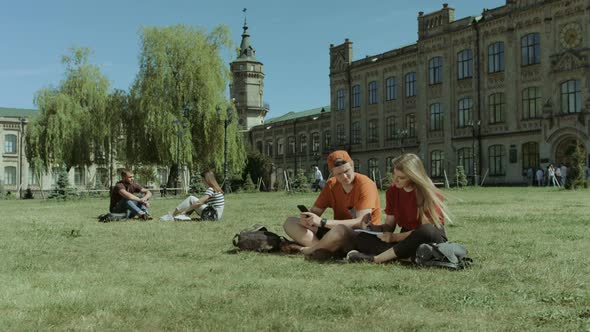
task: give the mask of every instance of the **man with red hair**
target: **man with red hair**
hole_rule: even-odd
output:
[[[347,229],[363,227],[361,223],[381,224],[380,200],[376,184],[367,176],[354,172],[354,162],[346,151],[339,150],[333,152],[328,156],[327,163],[332,177],[326,181],[325,185],[310,212],[302,212],[299,217],[289,217],[284,224],[284,230],[291,238],[301,246],[300,251],[310,258],[323,258],[337,254],[346,254],[352,241],[351,232]],[[327,208],[333,208],[333,219],[321,218]]]

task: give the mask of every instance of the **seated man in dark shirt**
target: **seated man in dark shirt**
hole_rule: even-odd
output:
[[[149,199],[152,195],[150,191],[144,188],[138,184],[134,183],[134,173],[128,170],[123,170],[121,173],[121,179],[112,189],[110,203],[110,212],[115,213],[127,213],[128,218],[131,218],[137,215],[140,219],[147,220],[152,219],[148,212],[149,206],[150,208]]]

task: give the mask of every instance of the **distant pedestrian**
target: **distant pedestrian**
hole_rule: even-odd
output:
[[[531,186],[534,184],[534,172],[533,167],[529,167],[527,170],[527,177],[528,185]]]
[[[561,171],[561,167],[559,164],[555,169],[555,177],[558,183],[560,184],[562,183],[561,179],[562,181]]]
[[[537,186],[542,187],[544,183],[544,173],[542,169],[540,168],[539,167],[536,173]]]
[[[321,190],[321,184],[323,181],[323,176],[318,166],[314,166],[315,172],[314,179],[315,179],[313,187],[315,192],[317,192],[320,188]]]
[[[565,187],[567,181],[567,177],[568,167],[564,164],[563,163],[560,169],[561,173],[562,181],[561,185]]]
[[[555,176],[555,169],[553,165],[554,164],[550,164],[548,168],[548,181],[547,186],[560,187],[560,186]]]

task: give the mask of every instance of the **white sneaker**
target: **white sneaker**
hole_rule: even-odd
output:
[[[170,221],[174,220],[174,217],[170,213],[166,215],[160,217],[160,221]]]

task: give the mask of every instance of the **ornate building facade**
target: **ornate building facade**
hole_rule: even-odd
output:
[[[479,182],[485,178],[485,184],[523,184],[527,169],[545,168],[549,163],[568,163],[567,150],[579,142],[587,152],[590,144],[590,0],[507,0],[504,6],[485,10],[478,16],[455,19],[454,10],[445,3],[440,10],[430,13],[418,12],[418,38],[417,43],[353,61],[352,42],[347,39],[341,45],[330,45],[330,74],[331,107],[289,114],[251,128],[250,138],[255,147],[273,158],[278,171],[309,167],[316,164],[325,166],[325,156],[335,149],[347,149],[356,161],[357,170],[376,179],[391,171],[391,159],[403,152],[418,153],[432,178],[443,180],[445,174],[452,183],[457,165],[461,165],[470,178]]]

